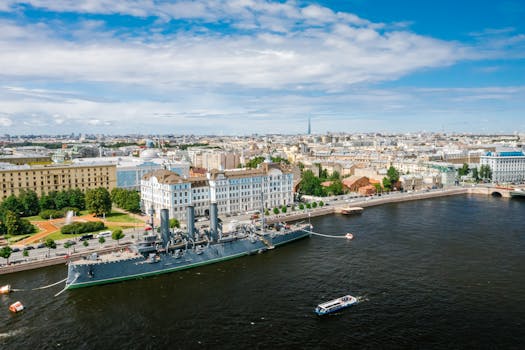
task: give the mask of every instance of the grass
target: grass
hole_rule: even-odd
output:
[[[105,218],[107,222],[119,222],[140,223],[140,220],[137,219],[125,213],[115,212],[114,213],[108,214],[107,214]]]

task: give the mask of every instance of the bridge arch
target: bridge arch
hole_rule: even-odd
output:
[[[494,197],[503,197],[502,193],[498,191],[493,191],[492,193],[491,191],[491,196]]]

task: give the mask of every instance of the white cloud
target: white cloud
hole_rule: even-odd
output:
[[[14,124],[13,123],[11,119],[7,117],[3,116],[5,117],[0,117],[0,126],[5,127],[9,127]]]

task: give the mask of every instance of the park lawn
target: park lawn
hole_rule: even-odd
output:
[[[123,222],[136,223],[140,223],[141,221],[125,213],[115,212],[112,213],[107,215],[106,214],[105,220],[108,222]]]

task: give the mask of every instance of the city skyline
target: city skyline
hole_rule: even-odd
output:
[[[304,133],[311,118],[311,132],[440,132],[508,133],[525,131],[525,85],[525,25],[521,20],[525,14],[525,5],[519,1],[506,1],[498,4],[444,1],[434,4],[379,0],[371,1],[280,1],[123,1],[116,4],[105,0],[75,1],[8,0],[0,4],[0,62],[3,68],[0,89],[0,130],[7,134],[99,133],[226,134]]]

